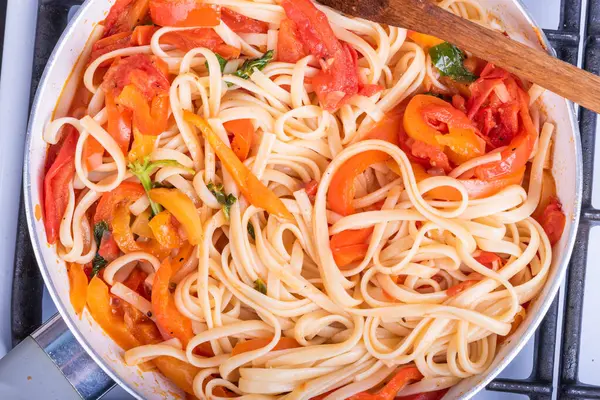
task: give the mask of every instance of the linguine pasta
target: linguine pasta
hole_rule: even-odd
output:
[[[468,184],[478,169],[502,162],[507,146],[481,153],[444,171],[435,161],[425,169],[399,143],[372,135],[419,93],[451,94],[458,90],[437,68],[428,47],[402,29],[346,16],[319,5],[337,39],[358,53],[356,68],[360,84],[378,88],[371,93],[354,93],[332,109],[315,94],[317,78],[328,62],[308,53],[296,62],[282,62],[279,30],[289,15],[278,0],[206,0],[215,9],[222,7],[263,24],[264,32],[241,32],[221,21],[212,29],[222,45],[240,52],[226,60],[211,46],[184,48],[170,38],[196,27],[170,26],[155,27],[148,44],[110,49],[90,61],[94,43],[105,37],[108,23],[97,25],[76,69],[79,88],[69,82],[43,138],[50,144],[66,146],[68,132],[73,132],[72,173],[55,204],[63,204],[56,231],[57,252],[74,273],[88,273],[87,306],[94,319],[125,349],[124,361],[131,366],[151,361],[184,390],[202,400],[234,397],[244,399],[360,399],[385,387],[404,368],[417,374],[396,389],[399,396],[445,390],[464,378],[483,373],[491,364],[503,339],[514,330],[546,282],[552,258],[552,248],[540,207],[548,205],[548,160],[554,127],[541,117],[535,102],[542,90],[514,79],[531,97],[527,103],[537,140],[526,160],[525,185],[520,184],[523,175],[482,196],[473,196]],[[165,64],[167,125],[151,135],[143,135],[138,121],[139,108],[133,108],[133,144],[118,141],[111,126],[115,111],[126,112],[125,100],[113,99],[105,83],[112,67],[132,57],[148,57]],[[284,207],[290,219],[267,209],[246,193],[214,143],[211,134],[240,154],[230,128],[237,122],[251,128],[250,142],[242,164]],[[346,205],[353,212],[341,212],[332,195],[340,185],[338,177],[362,154],[374,155],[371,163],[351,178],[352,194]],[[486,11],[474,0],[443,0],[439,5],[462,17],[492,27]],[[339,253],[333,242],[349,232],[365,236],[350,246],[359,256]],[[260,59],[270,50],[274,56],[265,65],[251,69],[247,78],[237,74],[246,60]],[[158,327],[159,338],[143,341],[139,326]],[[181,383],[164,359],[193,374]],[[98,309],[112,306],[112,328],[103,324]],[[508,84],[495,88],[494,97],[507,104]],[[111,304],[99,305],[91,293],[103,293]],[[101,222],[97,219],[105,201],[112,206]],[[142,190],[142,172],[146,171],[152,190]],[[119,229],[134,232],[124,241]],[[154,117],[154,100],[145,106]],[[189,113],[200,117],[205,125],[198,125]],[[447,198],[434,195],[441,191],[454,193]],[[104,256],[114,241],[113,257]],[[108,223],[97,236],[98,222]],[[518,124],[527,124],[522,114]]]

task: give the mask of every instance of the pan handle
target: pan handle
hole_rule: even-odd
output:
[[[112,388],[115,384],[111,379],[94,361],[86,352],[72,334],[60,316],[58,313],[24,340],[0,360],[0,399],[58,399],[62,400],[79,399],[98,399]]]

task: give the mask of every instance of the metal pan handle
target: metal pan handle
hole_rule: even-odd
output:
[[[0,360],[0,399],[58,399],[62,400],[77,399],[98,399],[115,386],[114,382],[94,361],[85,351],[69,330],[58,313],[37,330],[24,340]]]

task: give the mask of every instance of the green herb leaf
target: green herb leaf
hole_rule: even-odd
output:
[[[228,61],[219,55],[220,54],[215,53],[215,55],[220,65],[220,69],[222,73],[223,72]],[[209,66],[207,60],[205,63],[206,68],[210,71]]]
[[[128,164],[128,167],[131,173],[139,179],[147,194],[154,186],[151,177],[155,170],[161,167],[166,167],[168,166],[182,168],[193,175],[195,171],[189,168],[183,166],[175,160],[164,160],[150,161],[150,157],[146,156],[143,161],[135,161]],[[152,216],[154,216],[162,211],[162,207],[158,204],[149,199],[152,212]]]
[[[263,70],[268,63],[272,60],[273,56],[273,50],[269,50],[261,57],[257,59],[247,60],[242,65],[234,74],[234,75],[239,77],[243,79],[248,79],[253,72],[255,68],[259,70]]]
[[[465,56],[461,50],[455,46],[447,42],[445,42],[433,47],[429,51],[433,64],[439,71],[442,76],[447,76],[458,82],[463,82],[467,83],[472,82],[478,78],[475,75],[465,68],[463,63]]]
[[[97,253],[92,261],[92,277],[96,276],[100,271],[100,270],[104,268],[108,263],[103,257],[98,254]]]
[[[94,227],[94,236],[96,243],[99,248],[101,241],[101,240],[104,234],[104,232],[108,231],[109,229],[108,225],[106,221],[101,221],[97,223],[96,223]]]
[[[256,290],[265,295],[267,294],[267,287],[265,283],[262,279],[258,278],[254,283],[255,287],[255,291]]]
[[[222,185],[216,185],[211,181],[207,186],[207,187],[215,197],[218,203],[222,205],[223,212],[227,220],[229,220],[231,206],[236,202],[237,198],[232,194],[227,194],[225,193]]]
[[[255,231],[253,226],[252,223],[249,222],[247,226],[247,229],[248,233],[253,240],[256,240]]]

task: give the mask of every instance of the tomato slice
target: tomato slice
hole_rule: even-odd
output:
[[[159,57],[142,54],[137,54],[119,60],[115,60],[103,78],[102,88],[107,93],[111,93],[115,96],[119,95],[125,86],[132,84],[140,91],[149,102],[156,96],[168,94],[170,86],[168,75],[168,67]]]
[[[130,47],[131,43],[131,34],[129,31],[125,31],[103,38],[95,42],[92,47],[92,51],[90,57],[90,63],[98,58],[103,55],[116,50],[128,47]],[[103,67],[110,65],[110,61],[106,61],[99,65]]]
[[[150,12],[152,20],[156,25],[163,26],[186,27],[202,26],[209,27],[218,25],[220,21],[220,11],[215,7],[198,0],[150,0]]]
[[[538,221],[542,226],[550,241],[551,245],[553,245],[557,243],[562,235],[566,222],[566,217],[562,209],[562,205],[557,197],[552,197],[542,213],[541,217],[539,217]]]
[[[101,239],[100,248],[99,246],[98,254],[102,257],[108,262],[115,260],[119,255],[119,249],[117,244],[114,239],[112,233],[106,231]]]
[[[145,281],[148,276],[147,273],[137,268],[135,268],[129,275],[125,281],[122,281],[124,285],[142,296],[148,300],[150,299],[144,285],[145,285]]]
[[[237,33],[267,33],[269,27],[268,23],[247,17],[228,8],[222,6],[221,11],[221,20],[232,30]]]
[[[244,161],[249,155],[253,140],[254,132],[254,127],[250,119],[242,119],[238,120],[234,120],[223,123],[225,129],[231,134],[233,134],[233,139],[231,142],[231,148],[241,161]]]
[[[293,63],[295,63],[306,56],[307,54],[301,41],[300,41],[296,32],[297,31],[295,22],[285,17],[281,22],[278,34],[277,51],[277,57],[278,61]]]
[[[502,260],[498,254],[490,252],[485,251],[481,251],[479,255],[473,258],[480,263],[488,268],[493,269],[493,263],[496,262],[501,264]]]
[[[124,155],[126,155],[130,144],[132,129],[132,114],[131,110],[119,107],[116,105],[114,97],[111,92],[105,95],[105,102],[108,118],[107,127],[107,131],[116,141]]]
[[[284,0],[282,4],[287,17],[296,24],[296,34],[303,44],[305,52],[312,54],[320,60],[322,70],[312,80],[313,87],[324,109],[328,111],[336,111],[349,98],[358,92],[359,86],[356,51],[349,45],[341,42],[337,39],[329,23],[325,14],[318,10],[310,0]]]
[[[239,57],[240,53],[240,49],[226,44],[224,42],[218,34],[211,28],[197,28],[195,29],[182,31],[168,32],[161,37],[161,43],[170,44],[185,52],[198,47],[205,47],[217,53],[226,59],[234,59]]]
[[[70,125],[63,127],[65,137],[56,156],[56,158],[48,170],[44,178],[44,193],[43,197],[44,205],[44,222],[48,243],[55,244],[62,219],[67,207],[69,194],[68,185],[72,180],[75,174],[75,165],[74,160],[76,144],[79,137],[78,131]]]
[[[130,34],[134,27],[144,20],[148,14],[149,0],[117,0],[110,10],[104,22],[105,30],[104,37],[112,36],[117,33],[128,32]]]

